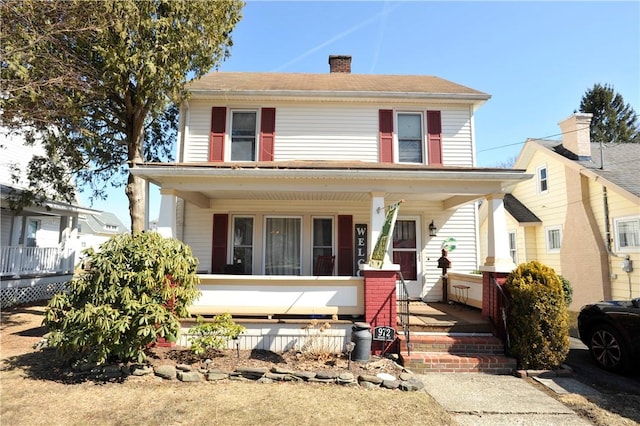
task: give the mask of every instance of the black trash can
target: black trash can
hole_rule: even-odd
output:
[[[370,328],[370,324],[362,322],[355,322],[352,328],[351,340],[355,345],[354,349],[351,355],[351,359],[354,361],[363,362],[369,361],[372,341],[372,336]]]

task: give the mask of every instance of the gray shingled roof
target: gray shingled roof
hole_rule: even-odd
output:
[[[100,214],[86,215],[86,219],[83,221],[91,230],[93,234],[119,234],[128,232],[128,230],[115,214],[108,212],[101,212]],[[108,225],[116,227],[116,229],[106,229],[107,224]]]
[[[515,197],[511,194],[505,194],[503,201],[505,209],[514,219],[520,223],[541,223],[542,221],[530,210]]]
[[[640,197],[640,144],[634,143],[615,143],[603,145],[602,155],[604,165],[601,169],[601,153],[600,144],[596,143],[591,143],[591,160],[581,161],[577,160],[574,154],[563,148],[561,142],[548,140],[537,140],[535,141],[554,152],[579,164],[583,167],[597,174],[607,180],[619,186],[634,195]]]
[[[239,92],[308,92],[341,93],[345,94],[353,93],[377,95],[384,94],[401,94],[405,97],[409,94],[433,95],[433,97],[451,97],[463,99],[484,100],[490,99],[490,95],[450,81],[433,76],[387,75],[381,75],[338,73],[314,74],[288,73],[218,72],[214,72],[188,83],[186,89],[193,92],[206,91]]]

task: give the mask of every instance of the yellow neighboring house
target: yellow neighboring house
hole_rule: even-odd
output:
[[[576,113],[559,123],[563,136],[561,141],[528,139],[513,167],[535,175],[534,179],[518,183],[504,199],[511,257],[516,264],[537,260],[553,268],[570,282],[573,289],[573,302],[570,309],[576,311],[584,304],[601,300],[616,300],[640,297],[640,144],[626,143],[598,144],[590,141],[589,129],[592,114]],[[486,255],[486,202],[480,208],[481,258]]]

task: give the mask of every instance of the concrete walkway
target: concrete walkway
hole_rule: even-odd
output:
[[[581,418],[569,408],[522,379],[506,375],[490,375],[474,373],[431,373],[417,376],[425,385],[425,390],[461,425],[496,426],[529,425],[534,426],[553,425],[572,426],[592,424]],[[567,384],[579,386],[579,381],[566,378]]]

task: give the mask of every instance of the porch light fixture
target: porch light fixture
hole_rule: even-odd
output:
[[[433,219],[429,225],[429,234],[431,237],[435,237],[436,235],[437,229],[435,225]]]

